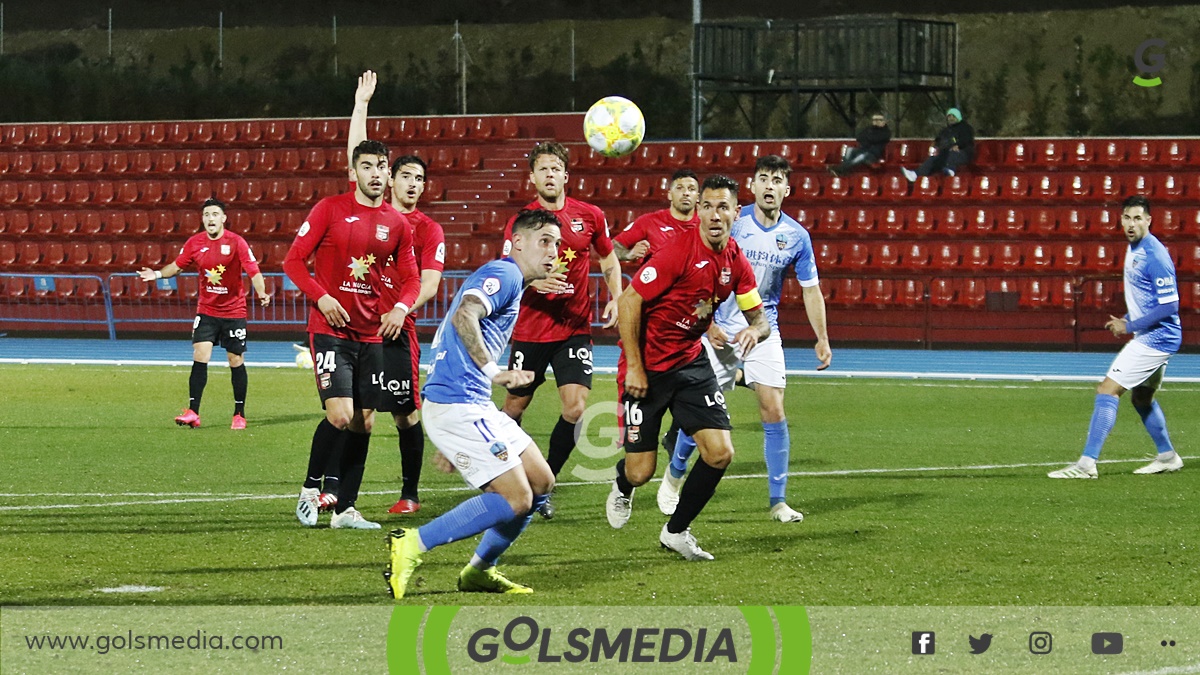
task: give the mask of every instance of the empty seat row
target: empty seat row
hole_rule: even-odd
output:
[[[113,204],[118,205],[193,204],[197,206],[210,197],[215,197],[229,205],[266,202],[284,205],[311,205],[321,198],[341,193],[347,189],[347,181],[335,178],[253,179],[184,180],[140,180],[40,181],[0,182],[0,206],[59,206],[92,207]]]
[[[1200,141],[1193,139],[1029,139],[987,140],[979,143],[975,164],[981,167],[1019,167],[1024,166],[1050,168],[1135,166],[1139,168],[1160,167],[1164,165],[1183,166],[1200,159]]]
[[[183,240],[167,241],[160,239],[137,241],[94,241],[86,242],[26,241],[18,242],[0,241],[0,264],[15,271],[44,271],[59,268],[68,268],[80,271],[131,271],[143,267],[158,268],[175,259],[183,247]],[[279,271],[291,242],[250,242],[250,248],[262,268],[272,271]]]
[[[930,208],[920,207],[880,208],[831,207],[827,208],[800,208],[791,214],[817,237],[866,236],[920,236],[934,234],[945,237],[1082,238],[1110,238],[1119,234],[1120,218],[1117,209],[1094,207],[972,207],[962,208],[948,207]],[[1192,207],[1153,208],[1152,231],[1165,241],[1200,238],[1200,209]]]
[[[132,148],[162,146],[179,148],[240,145],[245,146],[270,146],[346,142],[350,122],[344,118],[326,119],[190,121],[166,122],[11,124],[0,125],[0,141],[7,147],[68,147],[84,148],[107,146]],[[518,137],[521,132],[517,117],[509,116],[478,116],[467,117],[377,118],[368,121],[368,136],[387,142],[408,141],[501,141]]]
[[[818,269],[835,272],[867,269],[918,272],[929,270],[974,273],[990,270],[1055,273],[1118,273],[1124,246],[1119,244],[1086,242],[1061,244],[1019,243],[994,244],[980,243],[957,244],[951,243],[926,244],[909,242],[822,242],[815,245]],[[1200,246],[1192,245],[1179,247],[1176,253],[1182,272],[1193,273],[1200,255]]]
[[[792,195],[801,199],[873,202],[936,201],[973,202],[1011,201],[1060,202],[1118,202],[1129,194],[1139,194],[1161,201],[1200,201],[1200,172],[1187,172],[1107,173],[1058,173],[1036,172],[1014,173],[974,173],[948,177],[923,177],[912,183],[897,174],[878,176],[865,172],[846,178],[809,174],[793,175]]]
[[[70,150],[30,152],[24,151],[0,152],[0,174],[9,180],[43,177],[71,177],[80,174],[97,177],[126,174],[158,175],[177,178],[179,174],[205,174],[215,176],[230,174],[258,174],[266,176],[277,173],[289,178],[291,174],[321,174],[345,171],[345,153],[341,149],[314,147],[301,149],[241,149],[106,151],[76,151]],[[414,154],[425,160],[430,172],[467,172],[478,168],[481,161],[480,149],[475,146],[406,147],[403,154]]]
[[[988,308],[990,295],[994,305],[1013,307],[1007,301],[996,298],[996,294],[1013,296],[1018,309],[1072,310],[1077,304],[1082,308],[1095,311],[1117,311],[1123,303],[1120,282],[1108,280],[1078,280],[1062,278],[1041,278],[1033,277],[1010,279],[936,278],[927,284],[922,279],[856,278],[833,278],[822,284],[827,304],[833,307],[847,309],[874,307],[918,309],[928,306],[938,309],[967,309],[980,310]],[[797,293],[785,291],[781,306],[786,309],[803,307]],[[1184,292],[1188,297],[1188,306],[1200,298],[1200,284],[1190,284]]]

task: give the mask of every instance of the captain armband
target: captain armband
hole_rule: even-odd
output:
[[[752,309],[762,304],[761,296],[756,288],[744,294],[740,294],[736,296],[738,307],[743,311]]]

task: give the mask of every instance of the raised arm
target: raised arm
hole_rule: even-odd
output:
[[[355,94],[355,102],[350,121],[347,146],[347,166],[351,167],[354,148],[360,143],[368,139],[367,130],[368,104],[375,90],[377,82],[377,76],[373,71],[367,70],[358,79],[358,84]]]

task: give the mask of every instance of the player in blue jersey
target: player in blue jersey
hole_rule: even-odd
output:
[[[561,236],[557,217],[547,210],[522,210],[514,220],[509,257],[485,264],[464,281],[431,345],[432,365],[423,389],[425,429],[431,441],[471,486],[483,491],[418,529],[396,529],[388,535],[390,559],[385,576],[394,599],[402,598],[411,575],[428,549],[485,532],[473,556],[458,578],[459,591],[531,593],[531,588],[510,581],[494,568],[496,561],[528,524],[534,511],[546,500],[554,485],[554,474],[531,438],[492,402],[492,385],[515,388],[533,382],[534,372],[523,370],[501,371],[496,362],[511,338],[525,288],[534,280],[546,278],[554,269]]]
[[[1148,464],[1135,470],[1135,474],[1153,474],[1178,471],[1184,464],[1170,442],[1164,415],[1154,396],[1161,385],[1168,360],[1181,347],[1182,337],[1175,269],[1168,250],[1149,230],[1151,223],[1149,199],[1134,195],[1122,203],[1121,227],[1129,243],[1124,264],[1124,284],[1127,312],[1123,317],[1111,316],[1105,326],[1116,338],[1131,333],[1134,337],[1120,351],[1097,390],[1093,412],[1083,453],[1076,463],[1048,474],[1052,478],[1096,479],[1098,475],[1096,463],[1105,440],[1115,424],[1120,396],[1131,389],[1131,401],[1157,448],[1157,457]]]
[[[827,368],[833,359],[828,337],[824,299],[820,288],[810,235],[799,223],[782,212],[782,203],[791,191],[788,182],[791,170],[788,161],[774,154],[757,159],[752,187],[756,203],[744,207],[732,227],[731,238],[735,240],[753,267],[772,334],[745,355],[730,338],[748,326],[733,299],[726,300],[715,313],[715,321],[702,339],[721,388],[732,390],[740,370],[744,379],[742,383],[756,392],[764,434],[764,455],[768,472],[770,516],[778,522],[802,522],[803,515],[786,504],[786,487],[790,453],[790,438],[784,407],[786,372],[784,354],[778,326],[778,307],[785,275],[790,268],[794,269],[802,287],[806,313],[817,340],[815,348],[819,371]],[[693,439],[680,432],[677,437],[671,463],[658,491],[658,506],[664,514],[672,514],[678,502],[688,458],[696,447]]]

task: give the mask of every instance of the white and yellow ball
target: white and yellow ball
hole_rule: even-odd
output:
[[[300,345],[293,345],[293,347],[297,352],[295,358],[295,363],[298,368],[312,370],[314,366],[313,358],[308,348]]]
[[[590,107],[584,118],[584,134],[589,146],[596,152],[608,157],[620,157],[633,152],[641,143],[645,134],[645,119],[637,105],[625,98],[618,96],[608,96],[598,101]]]

